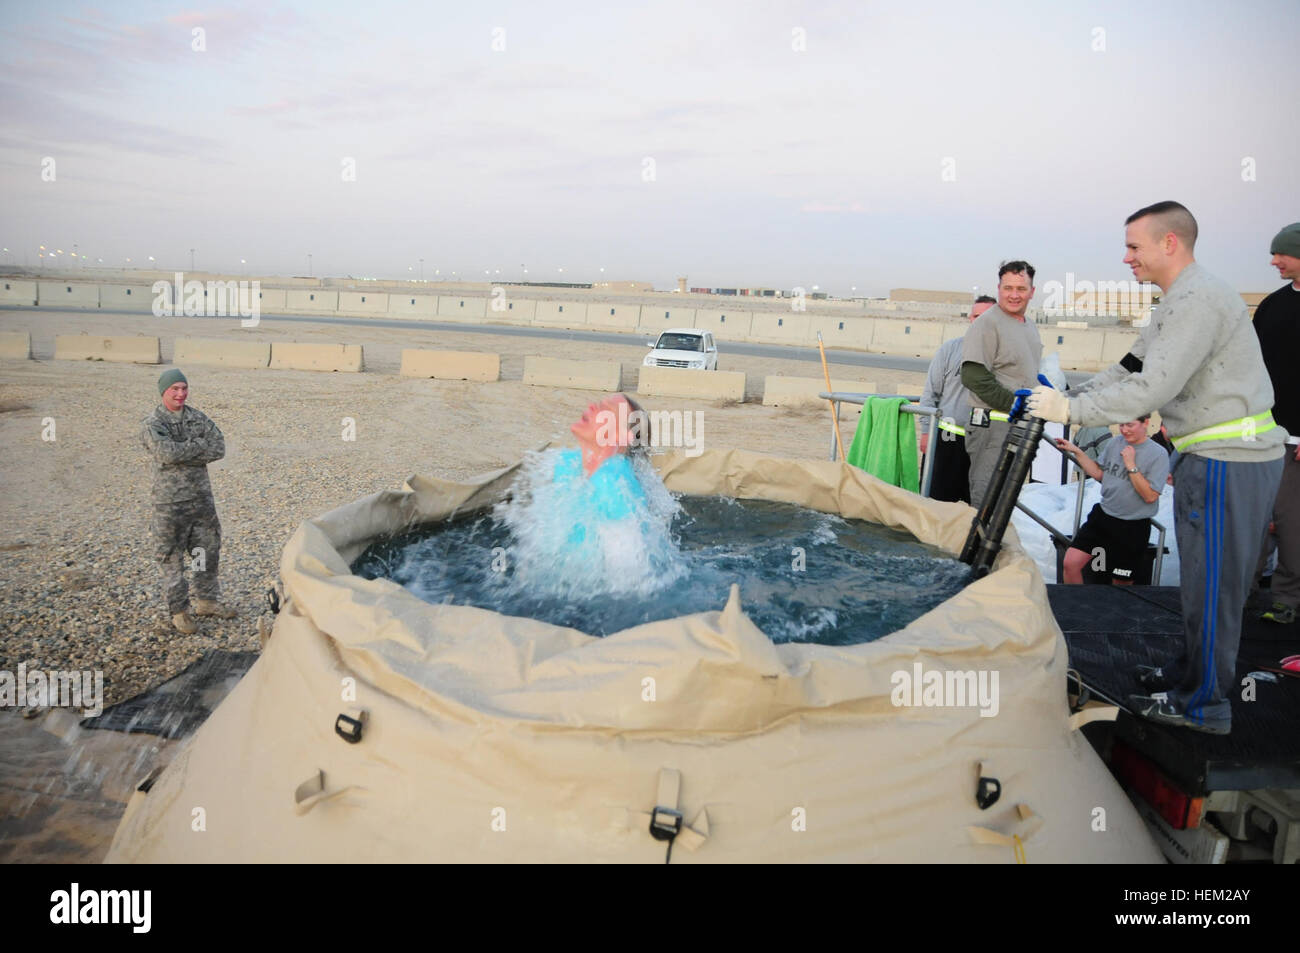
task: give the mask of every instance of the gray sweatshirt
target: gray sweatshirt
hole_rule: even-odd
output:
[[[1268,411],[1273,405],[1273,391],[1245,303],[1229,285],[1193,262],[1179,274],[1153,313],[1151,321],[1126,357],[1070,392],[1070,422],[1095,426],[1127,421],[1154,410],[1159,412],[1172,439]],[[1260,424],[1258,432],[1200,442],[1186,448],[1186,452],[1228,462],[1262,462],[1280,457],[1287,434],[1283,427]]]
[[[939,418],[964,427],[966,421],[958,418],[964,389],[961,383],[961,361],[963,338],[953,338],[943,343],[935,353],[928,370],[926,383],[922,396],[922,404],[936,407],[940,411]]]

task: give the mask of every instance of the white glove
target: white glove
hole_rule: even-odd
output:
[[[1044,420],[1065,424],[1069,423],[1069,400],[1058,390],[1041,385],[1034,388],[1027,400],[1027,409],[1029,413]]]

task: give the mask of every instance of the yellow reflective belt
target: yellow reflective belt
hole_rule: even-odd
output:
[[[1002,422],[1009,422],[1010,416],[1006,413],[994,411],[990,411],[989,414],[990,420]]]
[[[941,419],[938,422],[938,428],[940,429],[959,436],[965,436],[965,430],[960,426],[953,423],[949,423]]]
[[[1173,447],[1180,452],[1190,446],[1208,441],[1235,438],[1246,440],[1253,439],[1254,435],[1273,429],[1276,425],[1270,410],[1263,413],[1204,428],[1182,436],[1172,438]]]

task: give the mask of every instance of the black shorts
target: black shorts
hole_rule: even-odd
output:
[[[1148,545],[1150,533],[1150,518],[1132,520],[1120,519],[1107,514],[1098,502],[1094,507],[1071,543],[1071,547],[1090,554],[1095,557],[1090,566],[1096,572],[1120,581],[1132,581],[1140,567]]]

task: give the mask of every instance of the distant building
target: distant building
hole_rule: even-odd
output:
[[[726,296],[771,297],[781,297],[783,293],[776,289],[768,288],[713,288],[693,287],[689,289],[690,293]]]
[[[961,292],[900,288],[890,290],[889,297],[890,302],[917,302],[962,305],[969,305],[975,297],[972,292]]]
[[[594,290],[613,293],[640,293],[654,291],[653,286],[651,282],[629,281],[607,281],[593,283],[591,286]]]

